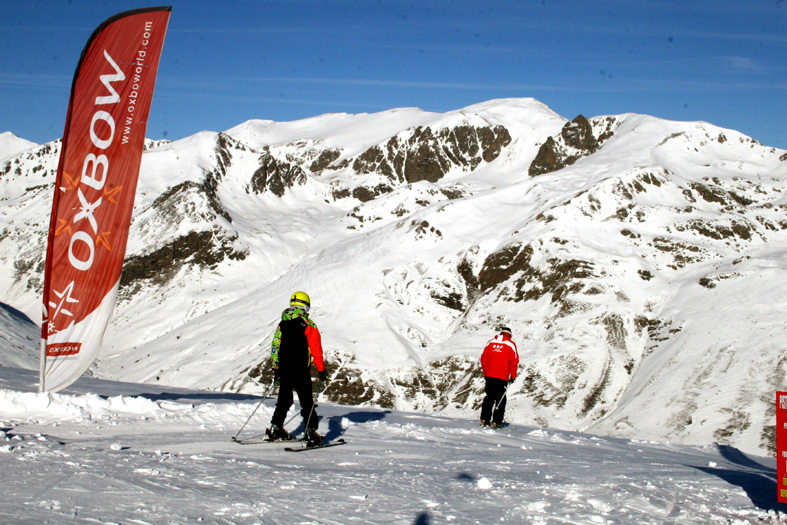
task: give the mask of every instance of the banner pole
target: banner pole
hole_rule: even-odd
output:
[[[39,378],[39,393],[42,393],[46,391],[45,382],[46,360],[46,339],[41,338],[40,348],[41,346],[40,355]]]

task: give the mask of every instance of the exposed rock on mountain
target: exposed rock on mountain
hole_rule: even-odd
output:
[[[259,162],[260,166],[254,173],[251,179],[250,187],[251,191],[259,194],[268,190],[279,197],[283,196],[287,188],[291,188],[296,184],[301,185],[305,184],[307,179],[306,173],[299,167],[286,162],[279,161],[269,154],[265,154],[260,157]]]
[[[429,127],[418,127],[401,133],[393,137],[383,146],[373,146],[355,159],[352,166],[355,172],[359,174],[378,173],[386,176],[395,182],[415,183],[421,181],[436,182],[443,178],[451,169],[460,169],[466,172],[474,170],[482,161],[490,162],[498,157],[502,149],[512,141],[507,129],[502,126],[477,128],[464,125],[458,127],[433,130]]]
[[[529,169],[529,175],[535,176],[556,171],[572,164],[580,158],[591,154],[598,150],[614,133],[616,122],[614,118],[595,119],[594,124],[582,115],[578,115],[573,121],[566,123],[558,138],[548,137],[539,150]],[[594,126],[598,135],[594,135]]]

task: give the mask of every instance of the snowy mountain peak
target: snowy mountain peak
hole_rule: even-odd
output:
[[[407,108],[371,114],[329,114],[292,122],[249,121],[224,132],[204,132],[181,140],[150,144],[144,155],[119,302],[93,375],[106,378],[257,393],[270,381],[269,344],[279,316],[293,290],[306,290],[313,299],[312,316],[322,330],[333,387],[324,395],[336,402],[467,416],[476,413],[484,387],[478,358],[485,342],[501,323],[511,327],[520,350],[520,374],[509,393],[510,422],[697,444],[716,442],[762,453],[773,450],[772,390],[785,387],[779,342],[784,336],[787,152],[764,146],[740,133],[700,122],[674,122],[636,114],[565,119],[534,99],[499,99],[442,114]],[[1,300],[35,319],[39,309],[42,262],[57,156],[57,142],[7,158],[0,166],[2,286],[9,291]]]
[[[22,152],[33,148],[37,146],[37,144],[18,137],[10,132],[7,131],[0,133],[0,162],[1,162],[10,157],[17,155]]]

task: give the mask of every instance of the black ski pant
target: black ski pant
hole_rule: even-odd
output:
[[[506,399],[504,396],[508,382],[502,379],[490,377],[485,377],[485,397],[483,401],[481,413],[481,420],[487,422],[493,422],[499,425],[503,423],[505,413]]]
[[[316,405],[313,401],[312,392],[311,376],[308,368],[305,371],[294,374],[282,374],[279,381],[279,391],[276,406],[271,420],[271,424],[283,427],[287,413],[293,403],[293,389],[297,395],[301,406],[301,414],[303,418],[305,428],[311,428],[316,430],[318,426],[318,416],[315,409]]]

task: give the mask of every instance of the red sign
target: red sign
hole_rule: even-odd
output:
[[[169,6],[129,11],[108,19],[94,32],[84,50],[74,77],[58,169],[47,250],[43,304],[41,390],[56,391],[67,386],[91,365],[99,349],[114,306],[125,252],[147,123],[159,61],[170,13]]]
[[[777,497],[779,502],[783,503],[787,503],[787,392],[776,392],[776,430],[777,452]]]

